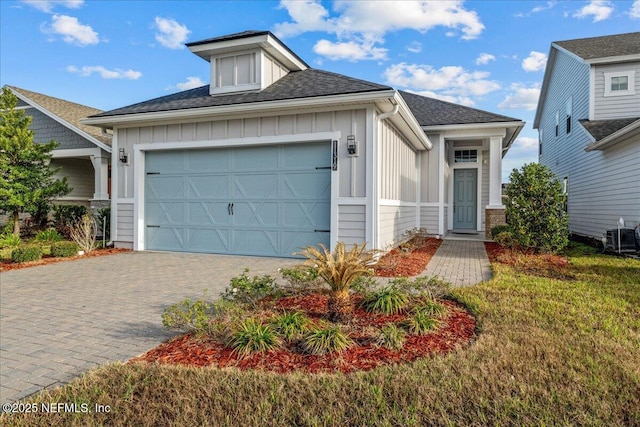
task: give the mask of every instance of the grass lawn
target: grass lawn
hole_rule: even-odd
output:
[[[593,254],[581,247],[570,252],[569,279],[561,280],[525,275],[506,265],[493,264],[495,278],[489,282],[456,291],[455,296],[470,307],[478,318],[480,329],[477,340],[471,345],[445,356],[348,375],[273,374],[262,372],[138,364],[130,365],[114,364],[95,369],[67,386],[32,397],[27,403],[58,402],[110,406],[110,412],[97,414],[5,414],[0,417],[1,425],[103,425],[126,426],[164,425],[269,426],[301,425],[308,426],[539,425],[640,426],[640,261]]]

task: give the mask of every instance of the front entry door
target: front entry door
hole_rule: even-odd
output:
[[[469,230],[476,231],[477,225],[477,169],[454,169],[454,211],[453,230]]]

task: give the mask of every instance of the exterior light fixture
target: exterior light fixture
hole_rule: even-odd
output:
[[[124,148],[120,148],[119,151],[119,159],[122,163],[126,164],[128,161],[128,156],[125,152],[125,150]]]
[[[348,155],[353,156],[358,156],[358,141],[356,141],[355,136],[356,135],[348,135],[347,138],[347,151]]]

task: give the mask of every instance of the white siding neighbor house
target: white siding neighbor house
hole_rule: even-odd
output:
[[[551,169],[563,183],[568,199],[569,228],[573,234],[600,239],[606,229],[614,229],[621,216],[633,228],[640,222],[640,32],[563,41],[552,43],[533,127],[539,130],[539,162]]]
[[[337,242],[366,243],[372,248],[387,248],[406,238],[410,231],[420,229],[440,237],[449,231],[481,233],[505,218],[501,198],[501,160],[524,125],[523,121],[396,90],[383,85],[311,68],[269,31],[249,31],[186,44],[192,52],[210,63],[211,76],[209,85],[94,115],[83,122],[113,132],[113,164],[112,235],[116,245],[141,250],[164,250],[290,257],[302,247],[322,243],[332,248]]]
[[[100,129],[83,124],[80,120],[90,115],[99,114],[100,110],[13,86],[7,86],[18,98],[18,109],[24,110],[25,114],[33,119],[30,128],[34,133],[34,142],[39,143],[47,143],[54,139],[59,145],[52,153],[51,166],[61,168],[58,177],[66,176],[72,193],[56,200],[60,203],[71,204],[80,204],[94,208],[109,207],[109,195],[108,178],[111,156],[111,135],[103,133]]]

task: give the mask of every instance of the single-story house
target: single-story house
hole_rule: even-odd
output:
[[[483,233],[504,220],[504,208],[501,202],[502,159],[524,125],[520,120],[401,91],[388,86],[311,68],[269,31],[250,31],[188,43],[189,50],[210,63],[211,84],[90,116],[83,122],[113,133],[113,159],[112,238],[117,246],[143,250],[185,251],[270,256],[290,256],[304,246],[322,243],[331,247],[339,240],[349,244],[367,242],[370,248],[388,248],[418,228],[440,237],[449,231]]]
[[[58,199],[57,203],[86,205],[95,209],[110,206],[109,195],[109,179],[111,156],[111,135],[98,128],[84,124],[80,120],[91,115],[99,114],[101,110],[13,86],[7,86],[18,98],[18,109],[24,110],[26,116],[30,116],[32,120],[30,128],[34,133],[34,142],[39,143],[47,143],[54,139],[59,145],[52,152],[51,166],[61,168],[56,176],[61,177],[66,176],[72,191],[67,195]]]

